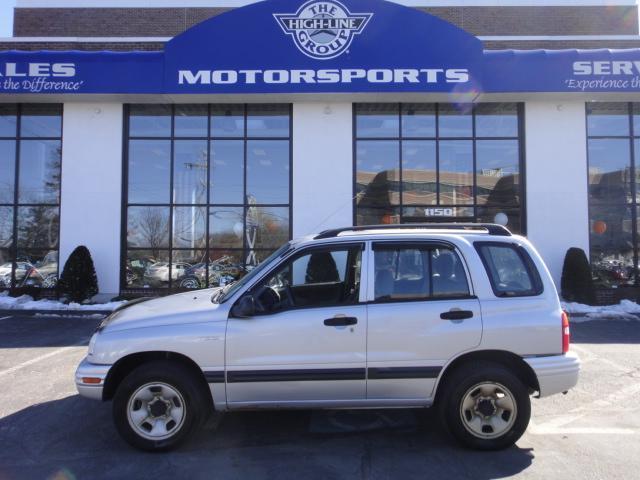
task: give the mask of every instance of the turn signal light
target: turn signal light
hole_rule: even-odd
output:
[[[569,352],[570,340],[570,327],[568,315],[564,310],[561,315],[562,323],[562,354]]]
[[[89,384],[99,384],[101,383],[101,379],[100,378],[92,377],[82,377],[82,383]]]

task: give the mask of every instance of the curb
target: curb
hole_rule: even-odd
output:
[[[40,315],[47,316],[62,316],[69,317],[76,316],[101,315],[106,316],[112,313],[112,310],[50,310],[28,309],[17,309],[4,309],[0,310],[0,316],[15,316],[13,315],[32,316]]]

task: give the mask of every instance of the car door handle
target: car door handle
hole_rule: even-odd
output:
[[[444,312],[440,314],[440,318],[444,320],[462,320],[474,317],[473,316],[473,312],[468,310],[449,310],[451,311]]]
[[[324,325],[329,326],[342,326],[355,325],[358,321],[356,317],[334,317],[324,320]]]

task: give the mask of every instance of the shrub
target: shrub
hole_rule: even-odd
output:
[[[579,248],[573,247],[567,250],[564,262],[561,280],[561,295],[565,300],[587,304],[591,303],[593,298],[593,285],[592,274],[588,259],[584,251]]]
[[[65,264],[57,286],[59,293],[70,301],[81,302],[90,298],[98,293],[98,283],[94,265],[90,252],[85,246],[78,246],[70,255]]]

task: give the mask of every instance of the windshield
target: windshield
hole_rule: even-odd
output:
[[[231,296],[254,278],[258,276],[273,260],[281,256],[292,247],[289,241],[273,253],[241,279],[226,286],[221,290],[212,296],[212,302],[221,303]]]

